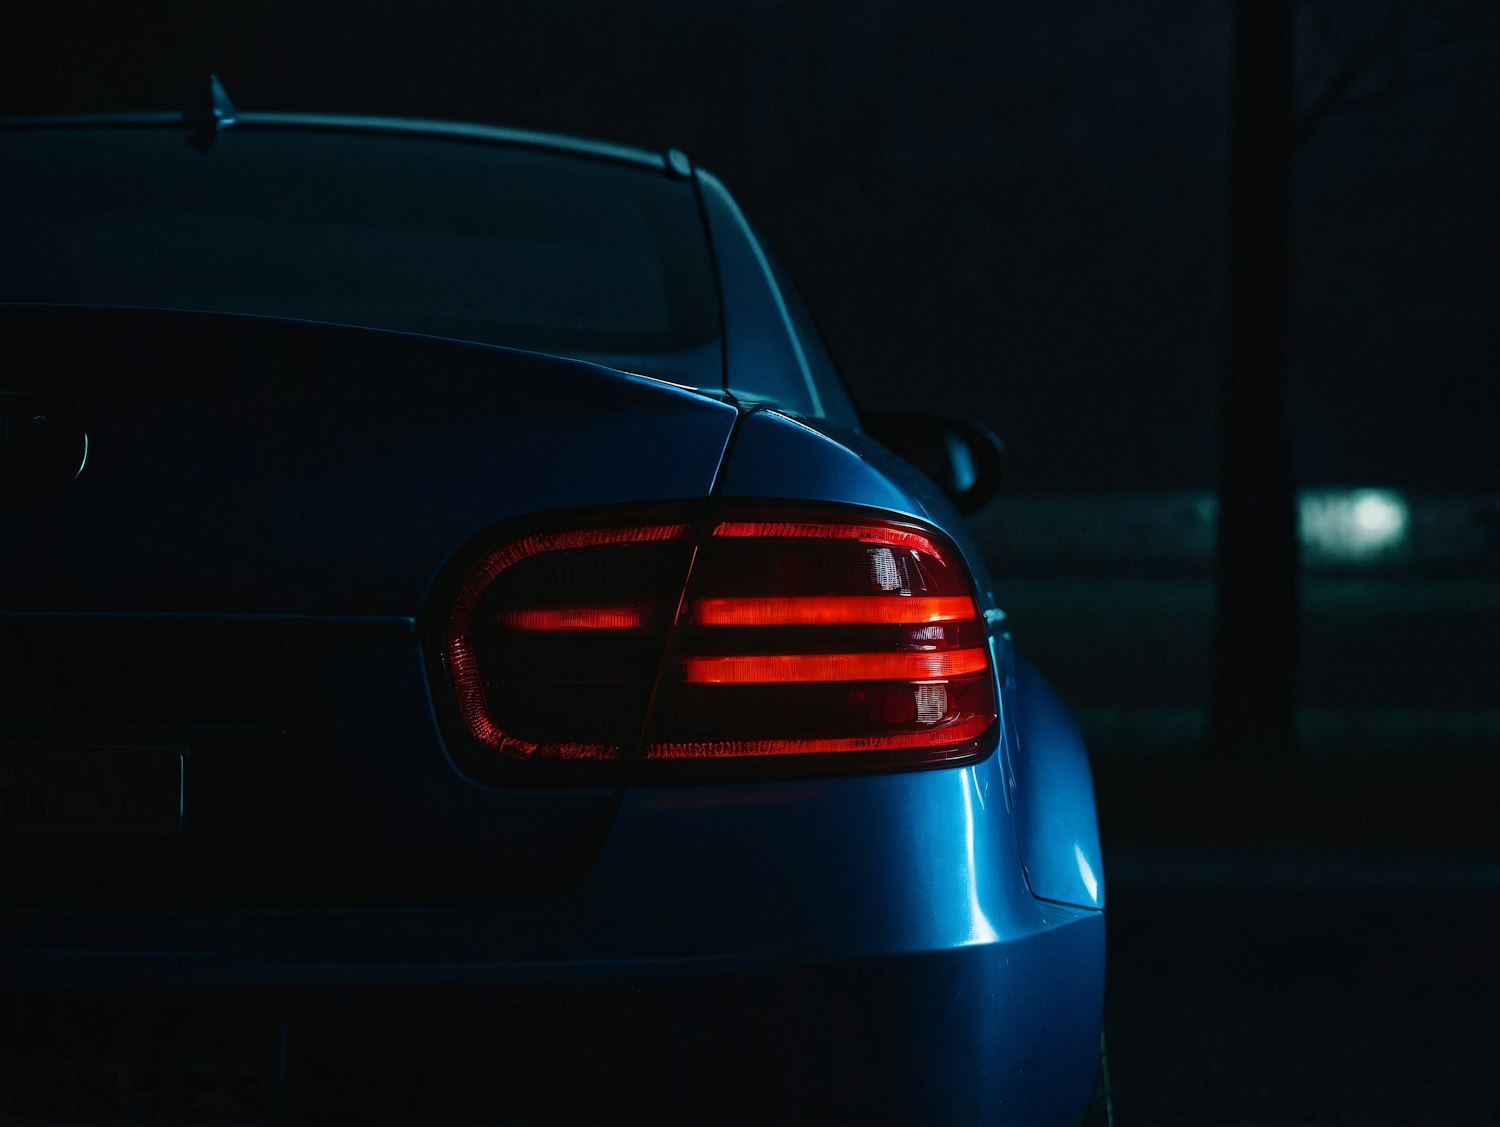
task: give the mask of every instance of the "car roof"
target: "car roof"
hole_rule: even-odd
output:
[[[257,131],[305,131],[424,137],[542,151],[621,164],[676,177],[685,177],[691,169],[686,157],[675,149],[662,154],[635,147],[556,134],[474,123],[401,117],[308,113],[234,111],[210,127],[214,130]],[[190,131],[203,127],[192,115],[174,112],[137,112],[60,115],[0,116],[0,129],[175,128]]]

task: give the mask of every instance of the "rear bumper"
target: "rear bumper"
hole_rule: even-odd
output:
[[[1000,754],[970,767],[893,775],[715,787],[640,788],[625,795],[604,849],[586,875],[557,897],[517,908],[348,914],[11,917],[0,921],[0,1003],[13,1038],[36,1049],[38,1028],[52,1029],[40,1052],[66,1058],[72,1026],[115,1029],[113,1044],[129,1045],[150,1029],[159,1060],[176,1061],[208,1025],[239,1031],[222,1052],[264,1058],[274,1043],[276,1086],[290,1122],[568,1118],[956,1122],[1076,1122],[1087,1102],[1096,1060],[1103,991],[1104,923],[1101,912],[1040,902],[1028,891],[1005,798]]]
[[[89,1030],[86,1051],[103,1060],[131,1059],[180,1075],[186,1062],[211,1077],[216,1064],[271,1060],[286,1122],[525,1120],[541,1118],[768,1121],[1027,1122],[1076,1121],[1088,1094],[1094,1063],[1086,1015],[1098,1015],[1103,973],[1103,917],[1067,912],[1029,935],[944,950],[841,963],[717,970],[682,962],[614,967],[609,975],[526,977],[472,964],[351,964],[321,975],[305,964],[212,966],[210,960],[146,959],[101,953],[73,957],[71,973],[59,974],[55,961],[21,953],[7,968],[41,970],[48,984],[10,985],[5,992],[7,1059],[65,1060],[79,1051],[69,1027]]]

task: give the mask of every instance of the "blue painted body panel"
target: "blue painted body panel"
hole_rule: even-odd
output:
[[[1015,779],[1016,828],[1018,844],[1030,887],[1039,898],[1101,910],[1105,905],[1104,871],[1095,811],[1091,769],[1081,734],[1063,702],[1023,655],[1010,647],[1010,661],[1001,663],[1005,701],[1015,727],[1010,745]]]
[[[746,982],[756,1003],[776,988],[788,1027],[832,1029],[873,1006],[878,1027],[847,1030],[850,1035],[901,1040],[901,1074],[868,1077],[868,1092],[896,1102],[902,1117],[924,1121],[1045,1122],[1078,1114],[1092,1078],[1103,981],[1102,915],[1041,902],[1029,893],[1015,854],[1000,757],[968,767],[902,774],[745,785],[635,788],[626,795],[604,850],[579,883],[544,902],[500,912],[205,918],[42,919],[1,924],[8,985],[108,983],[116,987],[256,989],[355,996],[363,988],[420,987],[426,1000],[486,987],[502,991],[551,983],[630,983],[636,991],[666,990],[682,979],[687,996],[723,999],[724,1051],[759,1052],[736,1041],[733,1000]],[[413,749],[391,746],[369,765],[376,774]],[[858,1116],[872,1110],[856,1101],[841,1108]],[[777,1074],[767,1069],[761,1082],[775,1091]],[[400,1025],[379,1035],[400,1038]]]
[[[1081,1117],[1094,1076],[1103,998],[1104,892],[1087,757],[1065,709],[1005,635],[992,583],[964,523],[934,484],[865,434],[823,421],[770,273],[726,192],[704,175],[705,209],[724,291],[727,390],[770,405],[730,402],[574,361],[371,331],[305,329],[344,357],[377,346],[410,356],[414,390],[396,398],[360,387],[358,368],[334,365],[266,440],[266,413],[290,394],[273,382],[206,405],[188,395],[133,415],[130,398],[92,388],[102,419],[121,418],[113,470],[81,480],[64,523],[36,509],[0,534],[16,561],[0,610],[385,616],[386,631],[317,650],[348,805],[378,837],[380,867],[449,882],[515,851],[571,848],[599,829],[577,869],[528,900],[388,903],[378,910],[135,912],[0,910],[0,986],[45,1010],[54,992],[139,991],[154,1004],[232,1008],[251,997],[290,1014],[291,1057],[329,1063],[306,1073],[292,1110],[308,1122],[355,1112],[328,1083],[349,1060],[366,1062],[368,1107],[381,1114],[411,1098],[405,1076],[427,1063],[462,1075],[503,1076],[511,1089],[560,1068],[559,1091],[477,1090],[495,1113],[619,1116],[622,1107],[684,1118],[897,1119],[926,1122],[1066,1122]],[[417,618],[443,562],[480,531],[510,517],[587,504],[709,499],[855,504],[932,523],[954,540],[973,574],[995,661],[1001,714],[994,750],[972,765],[845,777],[544,792],[479,785],[457,770],[441,741]],[[773,386],[740,377],[758,366],[781,373],[787,395],[761,395]],[[110,545],[112,569],[98,566],[98,545]]]
[[[1092,1079],[1103,988],[1103,914],[1038,900],[1016,853],[1017,819],[1007,805],[1007,752],[998,751],[973,766],[907,773],[747,784],[631,788],[622,798],[602,850],[578,880],[542,901],[495,910],[161,916],[9,918],[0,924],[0,975],[8,987],[108,985],[184,991],[272,991],[306,1008],[321,998],[329,1013],[293,1028],[292,1039],[324,1036],[371,989],[407,989],[415,997],[389,1007],[388,1025],[357,1022],[353,1035],[399,1045],[414,1019],[404,1007],[492,992],[492,1013],[512,1013],[512,994],[549,983],[568,990],[629,988],[633,1008],[652,997],[660,1028],[718,1036],[722,1051],[762,1065],[750,1087],[774,1109],[777,1091],[799,1073],[775,1066],[775,1048],[749,1038],[771,997],[790,1027],[842,1030],[858,1043],[900,1043],[899,1069],[859,1080],[862,1063],[826,1039],[806,1051],[843,1091],[829,1118],[898,1117],[923,1122],[1061,1122],[1080,1113]],[[342,653],[334,680],[341,745],[359,749],[359,770],[351,777],[358,806],[393,830],[388,844],[409,864],[450,867],[457,851],[480,857],[515,845],[516,819],[560,818],[598,795],[507,791],[468,784],[444,761],[421,685],[422,654],[414,641]],[[672,1080],[683,1101],[710,1099],[691,1082]],[[793,1102],[811,1098],[798,1087],[782,1094]]]

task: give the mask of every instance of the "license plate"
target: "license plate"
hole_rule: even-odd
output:
[[[0,1066],[0,1122],[42,1124],[270,1124],[279,1118],[279,1079],[274,1067],[243,1064],[152,1066],[129,1060],[79,1063],[25,1061],[12,1058]]]
[[[178,748],[20,744],[0,746],[0,834],[84,835],[111,834],[173,834],[183,826],[184,753]]]

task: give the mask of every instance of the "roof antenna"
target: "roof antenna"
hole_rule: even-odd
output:
[[[218,76],[210,73],[206,86],[193,106],[184,113],[183,122],[191,128],[187,139],[189,143],[201,151],[207,151],[215,141],[220,129],[236,122],[237,112]]]

